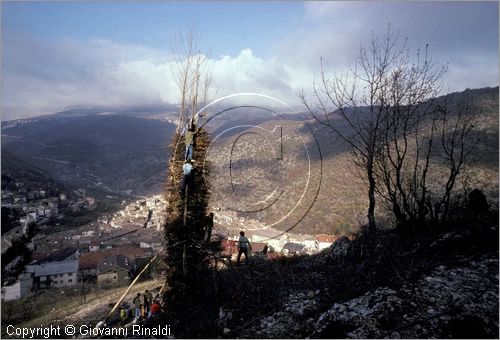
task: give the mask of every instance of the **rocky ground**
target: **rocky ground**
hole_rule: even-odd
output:
[[[227,319],[227,313],[219,317],[225,326],[223,333],[229,337],[264,338],[499,338],[499,302],[498,292],[499,288],[498,227],[494,226],[483,230],[463,228],[444,232],[404,236],[394,232],[386,232],[376,238],[373,250],[363,250],[370,245],[366,239],[351,241],[346,238],[339,239],[330,249],[315,257],[301,259],[292,265],[296,278],[291,280],[286,272],[281,276],[288,288],[286,295],[272,307],[257,312],[255,318],[246,317],[238,320],[238,311],[229,314],[232,319]],[[276,282],[275,292],[281,286]],[[297,280],[300,284],[294,285],[292,280]]]
[[[283,310],[261,318],[254,326],[248,329],[248,334],[254,334],[260,338],[290,338],[300,334],[307,334],[312,338],[476,338],[498,338],[498,258],[485,257],[454,267],[440,266],[414,283],[408,284],[398,289],[383,287],[367,292],[361,296],[342,303],[335,303],[326,312],[321,312],[320,302],[323,291],[306,291],[290,294]]]

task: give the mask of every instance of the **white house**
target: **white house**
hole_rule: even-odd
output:
[[[33,277],[33,284],[34,288],[44,288],[55,287],[57,288],[69,286],[75,286],[78,282],[78,270],[79,264],[78,260],[70,260],[72,261],[60,262],[54,262],[35,265],[26,265],[26,273],[32,273]]]
[[[312,250],[316,251],[316,241],[314,237],[309,235],[298,235],[290,234],[288,240],[289,241],[297,243],[304,245],[305,249],[303,250],[308,251]]]
[[[336,239],[334,236],[330,235],[323,234],[319,234],[318,236],[317,234],[315,238],[316,242],[316,249],[319,251],[330,247]]]
[[[251,242],[259,242],[266,243],[270,246],[277,252],[281,252],[285,243],[287,242],[287,237],[286,233],[280,231],[268,229],[261,229],[263,230],[253,231],[252,233]]]
[[[16,300],[21,298],[31,293],[32,285],[32,277],[30,273],[21,273],[18,278],[16,282],[10,285],[5,285],[1,290],[1,297],[2,301],[7,301]]]
[[[140,243],[140,248],[151,248],[154,250],[161,249],[162,245],[161,241],[157,240],[141,240]]]
[[[36,289],[43,288],[72,286],[76,285],[78,281],[79,255],[78,249],[69,247],[71,248],[65,248],[49,255],[26,266],[25,271],[27,273],[31,273],[33,278],[33,287]]]

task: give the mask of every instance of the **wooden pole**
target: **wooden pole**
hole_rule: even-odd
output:
[[[187,184],[185,189],[184,202],[184,214],[183,218],[184,232],[186,236],[186,240],[187,238],[187,216],[188,212],[187,208],[188,198],[188,191],[189,185]],[[186,266],[186,261],[187,253],[186,255],[187,250],[186,243],[184,243],[183,248],[183,254],[182,258],[183,260],[182,268],[183,272],[183,277],[185,277],[187,273]]]
[[[149,266],[157,257],[163,250],[163,247],[147,264],[141,271],[134,279],[111,310],[105,320],[105,324],[106,323],[116,310],[119,305],[120,305],[122,301],[129,292],[131,289],[135,284],[139,278]]]

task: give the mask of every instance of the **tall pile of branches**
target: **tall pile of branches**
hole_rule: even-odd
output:
[[[184,158],[185,147],[183,136],[178,133],[174,135],[171,147],[172,151],[169,166],[170,171],[167,181],[167,209],[164,230],[166,241],[164,262],[166,273],[166,288],[163,298],[166,320],[170,325],[176,337],[202,337],[211,326],[211,319],[207,314],[216,316],[216,287],[213,276],[213,272],[210,268],[210,258],[212,250],[204,241],[206,221],[208,212],[209,190],[207,179],[209,169],[205,157],[206,150],[209,144],[209,135],[203,128],[196,132],[193,154],[193,175],[192,185],[188,187],[187,200],[184,200],[180,190],[183,173],[182,169]]]

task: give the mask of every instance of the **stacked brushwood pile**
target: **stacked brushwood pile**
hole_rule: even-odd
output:
[[[206,314],[212,309],[216,311],[217,292],[216,283],[211,266],[212,254],[218,249],[213,249],[212,244],[203,243],[208,210],[209,190],[207,179],[209,170],[208,162],[205,162],[205,154],[209,144],[209,135],[204,129],[200,129],[196,132],[193,154],[193,176],[192,185],[188,187],[187,200],[183,196],[180,189],[183,173],[182,169],[185,149],[184,136],[176,133],[173,138],[171,157],[169,163],[169,176],[167,180],[167,199],[168,205],[164,230],[166,241],[166,250],[164,260],[166,275],[166,289],[163,297],[165,314],[165,322],[169,324],[176,337],[203,337],[212,324],[204,324],[203,320],[210,320]],[[187,209],[185,209],[185,202],[187,202]],[[187,212],[187,218],[183,215]]]

